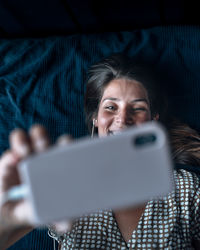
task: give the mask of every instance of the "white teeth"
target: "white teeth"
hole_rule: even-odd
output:
[[[113,131],[113,133],[114,135],[119,134],[122,132],[120,131]]]
[[[119,131],[109,131],[109,135],[113,135],[120,134],[121,133],[120,129]]]

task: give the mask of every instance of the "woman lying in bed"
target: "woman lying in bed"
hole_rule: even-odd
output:
[[[60,249],[181,249],[199,249],[200,245],[200,191],[199,180],[196,175],[184,170],[178,170],[174,172],[176,188],[175,191],[162,199],[154,201],[150,201],[140,206],[125,210],[115,211],[103,211],[76,220],[72,223],[66,223],[65,232],[58,232],[60,224],[55,227],[50,229],[50,235],[59,241]],[[149,75],[145,74],[141,69],[134,66],[129,59],[121,55],[116,55],[106,59],[95,65],[91,68],[85,96],[85,105],[86,119],[89,129],[92,134],[97,133],[99,137],[112,135],[133,125],[138,125],[151,120],[155,120],[164,121],[164,100],[158,87]],[[0,162],[0,195],[2,196],[4,192],[14,185],[19,184],[19,180],[16,165],[25,157],[34,152],[40,152],[47,149],[50,141],[44,128],[40,126],[33,126],[28,135],[23,130],[16,130],[11,133],[10,138],[10,150],[4,153]],[[10,203],[4,204],[1,208],[1,220],[4,224],[1,223],[1,236],[0,240],[5,249],[7,247],[32,229],[29,222],[31,217],[29,205],[26,201],[22,201],[15,203]],[[70,139],[65,137],[61,140],[68,142]]]

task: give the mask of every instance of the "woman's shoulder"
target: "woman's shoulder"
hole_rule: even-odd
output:
[[[184,169],[177,169],[179,170],[174,170],[174,178],[175,190],[176,196],[182,196],[189,195],[191,198],[198,199],[200,198],[200,180],[197,174],[194,173],[186,170]]]
[[[182,184],[186,183],[185,184],[189,183],[192,187],[194,184],[195,186],[199,186],[200,184],[200,180],[199,176],[195,173],[194,172],[183,169],[177,169],[175,170],[174,171],[174,177],[175,183],[176,181],[179,185],[180,183]]]

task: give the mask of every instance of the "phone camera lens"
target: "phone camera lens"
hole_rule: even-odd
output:
[[[144,135],[140,135],[134,138],[134,145],[137,146],[143,146],[151,144],[156,142],[156,135],[154,134],[148,134]]]

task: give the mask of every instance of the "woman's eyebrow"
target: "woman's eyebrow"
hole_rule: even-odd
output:
[[[144,102],[148,104],[149,104],[148,100],[144,98],[139,98],[141,99],[135,99],[130,102],[133,103],[140,102]]]
[[[131,101],[131,103],[144,102],[148,104],[148,100],[144,98],[138,98],[140,99],[135,99]],[[111,97],[110,97],[103,99],[102,103],[103,102],[107,100],[114,101],[120,101],[120,99]]]
[[[116,98],[109,97],[104,99],[103,99],[102,103],[103,102],[107,100],[116,101],[120,101],[120,99]]]

